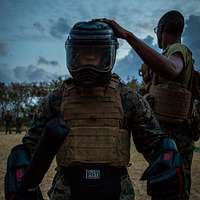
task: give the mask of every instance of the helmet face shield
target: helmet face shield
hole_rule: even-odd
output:
[[[115,45],[94,45],[96,44],[90,45],[86,45],[88,44],[83,45],[73,44],[75,45],[67,44],[66,45],[67,61],[67,65],[70,72],[77,72],[81,70],[87,69],[91,69],[96,71],[99,72],[108,72],[112,70],[115,61],[116,53],[116,49]]]

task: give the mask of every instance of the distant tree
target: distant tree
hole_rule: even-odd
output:
[[[56,88],[61,86],[63,82],[63,80],[67,77],[60,77],[56,80],[52,80],[51,82],[29,83],[11,83],[6,85],[5,83],[1,82],[0,83],[0,111],[1,117],[0,115],[1,119],[3,114],[6,110],[10,110],[11,112],[15,113],[15,117],[19,115],[19,113],[23,113],[24,116],[27,116],[31,109],[37,106],[37,103],[41,101],[41,99]]]
[[[6,91],[7,91],[7,88],[5,84],[1,82],[0,83],[0,109],[1,117],[2,119],[3,115],[7,109],[7,103],[9,99],[8,95]]]

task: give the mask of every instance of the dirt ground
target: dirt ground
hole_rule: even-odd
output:
[[[0,189],[0,200],[4,200],[4,179],[6,168],[6,160],[11,148],[12,147],[16,144],[19,144],[21,141],[21,137],[25,134],[20,134],[4,135],[1,131],[0,136]],[[135,151],[134,152],[131,156],[133,158],[131,159],[132,163],[135,163],[130,167],[129,168],[129,173],[133,182],[136,194],[136,200],[146,200],[150,199],[146,194],[146,186],[144,182],[139,181],[139,179],[147,164],[141,155]],[[199,194],[200,188],[200,152],[195,152],[194,155],[192,169],[192,182],[191,196],[191,200],[200,200],[200,192]],[[54,170],[56,165],[55,162],[54,162],[46,175],[42,183],[41,182],[41,186],[45,199],[47,199],[47,197],[46,193],[51,184],[54,174]],[[200,141],[195,145],[200,148]]]

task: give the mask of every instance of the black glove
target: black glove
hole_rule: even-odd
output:
[[[39,190],[39,186],[38,188],[26,190],[20,190],[17,192],[10,195],[8,199],[8,197],[5,199],[12,200],[43,200],[43,198],[40,188]]]
[[[161,143],[158,148],[160,152],[159,156],[155,159],[145,171],[142,176],[140,180],[147,180],[147,194],[153,197],[157,197],[162,198],[162,196],[164,197],[177,196],[183,193],[185,188],[183,169],[183,165],[182,162],[181,157],[177,149],[175,142],[171,139],[165,138]]]
[[[25,145],[21,144],[19,144],[12,148],[11,152],[9,155],[7,162],[7,169],[5,177],[5,183],[4,181],[5,187],[5,199],[8,200],[43,200],[42,194],[39,187],[35,187],[37,188],[31,190],[27,190],[22,188],[22,180],[25,173],[25,172],[30,164],[30,155],[28,150]]]

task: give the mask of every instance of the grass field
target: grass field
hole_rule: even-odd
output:
[[[146,200],[151,199],[146,196],[146,186],[144,182],[139,181],[139,179],[142,173],[147,166],[147,164],[144,160],[142,156],[134,150],[133,154],[131,156],[131,160],[133,164],[129,167],[129,173],[133,182],[136,194],[136,200]],[[6,167],[6,163],[7,157],[11,148],[15,145],[20,143],[22,138],[23,134],[14,135],[5,135],[2,133],[0,133],[0,200],[4,200],[4,178]],[[193,180],[191,194],[191,200],[200,200],[200,192],[199,194],[200,186],[200,151],[198,151],[200,146],[200,142],[199,142],[195,145],[198,147],[195,152],[194,155],[193,163],[192,168],[192,176]],[[56,165],[55,162],[53,162],[41,185],[41,186],[45,199],[47,199],[47,197],[46,193],[51,184],[54,174],[54,170]]]

